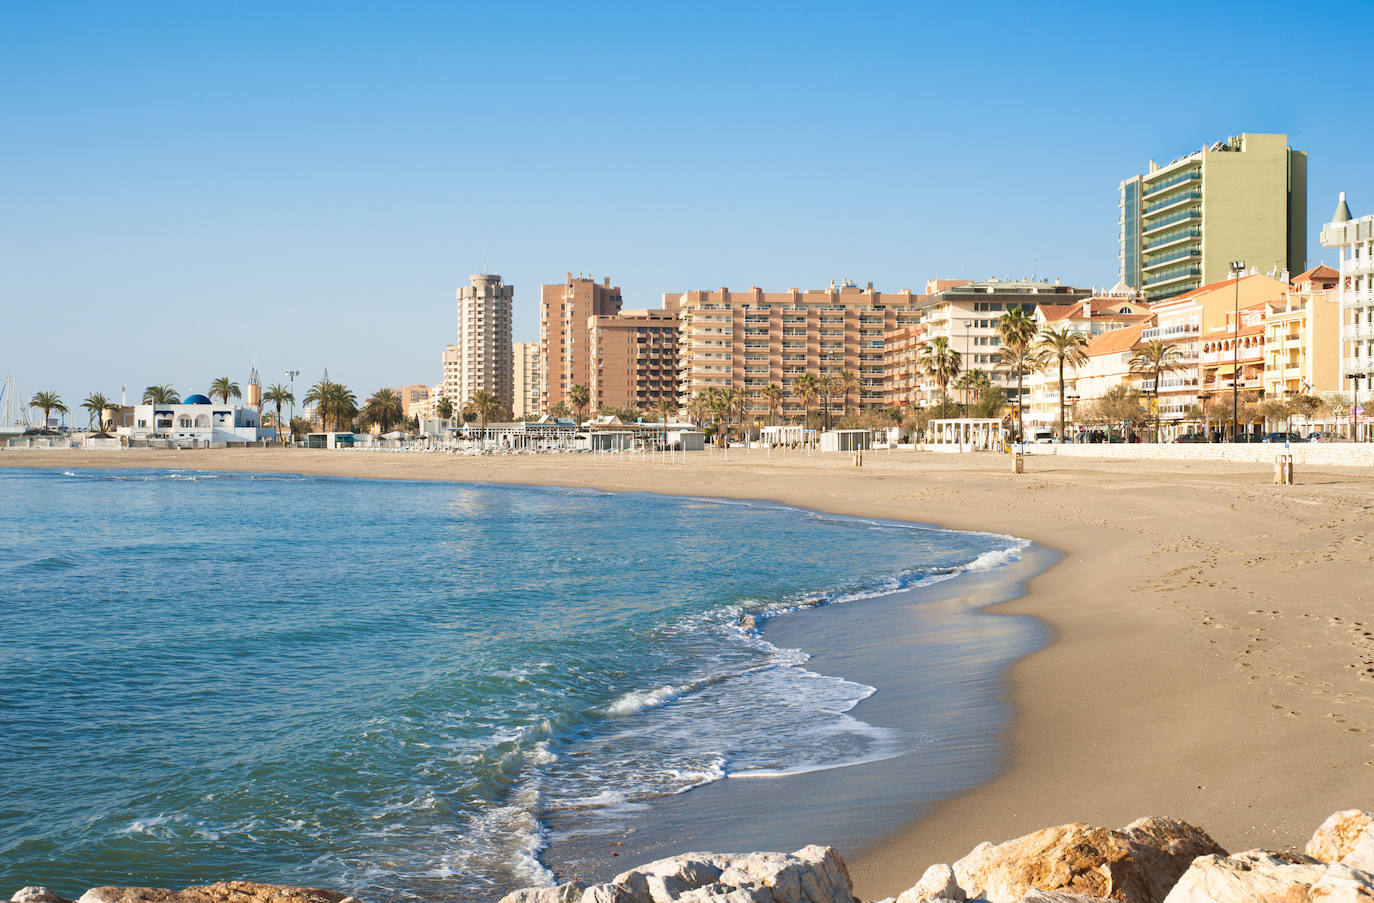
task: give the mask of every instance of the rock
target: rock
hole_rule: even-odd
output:
[[[1212,855],[1200,857],[1188,868],[1165,899],[1169,903],[1302,903],[1309,900],[1308,889],[1322,878],[1331,866],[1312,857],[1300,854],[1253,850],[1228,856]]]
[[[757,617],[752,614],[742,614],[739,619],[739,626],[746,630],[752,631],[756,629],[758,624]]]
[[[1338,863],[1331,867],[1308,891],[1307,900],[1313,903],[1369,903],[1374,900],[1374,874]]]
[[[1032,890],[1022,897],[1019,903],[1111,903],[1111,901],[1105,898],[1053,891]]]
[[[105,886],[88,890],[76,903],[342,903],[349,895],[328,890],[240,881],[226,881],[204,886],[191,887],[176,891],[158,888]]]
[[[27,886],[22,888],[12,896],[11,903],[72,903],[44,886]]]
[[[703,853],[691,853],[659,860],[617,875],[609,883],[585,886],[571,883],[554,888],[534,888],[515,891],[502,899],[501,903],[681,903],[853,903],[849,872],[836,852],[828,847],[808,846],[791,854],[759,853],[732,856]]]
[[[929,866],[917,884],[901,893],[895,903],[932,903],[937,900],[965,901],[967,897],[959,885],[952,868],[946,864],[938,864]]]
[[[1130,903],[1159,903],[1197,855],[1225,853],[1204,831],[1174,819],[1148,817],[1117,831],[1076,823],[1045,829],[999,845],[981,844],[952,866],[958,884],[970,898],[986,899],[990,903],[1016,903],[1032,890],[1061,892]]]
[[[1328,817],[1316,831],[1306,846],[1306,854],[1322,861],[1343,864],[1365,871],[1374,871],[1374,815],[1358,809],[1338,811]]]

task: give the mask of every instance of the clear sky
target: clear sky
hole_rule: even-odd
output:
[[[1116,281],[1117,185],[1122,178],[1240,131],[1283,132],[1309,156],[1309,262],[1332,258],[1315,239],[1344,189],[1356,216],[1374,211],[1374,119],[1357,68],[1374,30],[1354,4],[1152,4],[852,3],[352,3],[82,3],[6,0],[0,11],[0,374],[20,378],[25,395],[54,388],[73,406],[90,391],[137,396],[152,382],[200,392],[219,374],[245,382],[254,353],[265,384],[299,368],[298,394],[325,369],[363,396],[379,386],[439,381],[441,346],[455,339],[455,287],[487,265],[516,287],[515,339],[537,339],[538,286],[581,271],[623,286],[626,307],[660,306],[662,292],[714,287],[815,288],[845,278],[887,290],[922,288],[927,278],[1041,275],[1091,287]]]

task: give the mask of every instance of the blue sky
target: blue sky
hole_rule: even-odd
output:
[[[1372,37],[1347,6],[1062,4],[1049,11],[1029,4],[763,3],[623,4],[81,3],[8,1],[0,9],[0,369],[32,391],[55,388],[69,400],[167,381],[187,394],[225,373],[245,382],[253,353],[266,383],[295,367],[308,384],[325,368],[364,395],[379,386],[438,381],[440,350],[454,335],[454,289],[484,263],[516,287],[516,340],[537,338],[538,286],[571,271],[613,278],[629,307],[659,306],[662,292],[700,288],[816,288],[845,277],[886,290],[920,289],[928,278],[1042,275],[1088,286],[1116,281],[1116,184],[1126,176],[1239,131],[1281,131],[1309,155],[1309,260],[1322,259],[1315,235],[1344,189],[1357,216],[1374,210],[1373,124],[1352,80],[1325,72]]]

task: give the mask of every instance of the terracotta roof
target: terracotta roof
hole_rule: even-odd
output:
[[[1054,322],[1069,317],[1076,311],[1080,310],[1080,304],[1073,304],[1069,305],[1040,305],[1037,309],[1042,316],[1049,322]]]
[[[1085,350],[1089,356],[1096,356],[1121,352],[1131,350],[1137,343],[1146,325],[1143,323],[1104,333],[1092,339]]]

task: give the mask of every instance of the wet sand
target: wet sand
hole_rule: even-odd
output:
[[[935,805],[865,849],[845,849],[860,897],[877,898],[910,886],[928,863],[953,860],[982,840],[1000,841],[1050,824],[1079,820],[1116,826],[1146,814],[1173,815],[1201,825],[1229,848],[1301,846],[1313,826],[1335,809],[1374,805],[1374,476],[1362,468],[1300,470],[1296,486],[1274,486],[1264,465],[1028,458],[1026,474],[1013,476],[1004,456],[870,452],[859,469],[844,455],[730,451],[687,455],[688,463],[657,463],[634,456],[467,457],[430,454],[245,449],[176,451],[2,451],[0,466],[141,467],[303,473],[380,478],[469,480],[766,499],[834,513],[899,519],[1027,537],[1063,557],[1027,583],[1026,593],[989,611],[1036,616],[1047,626],[1052,642],[1009,667],[1004,688],[1011,711],[1003,769],[990,779]]]

